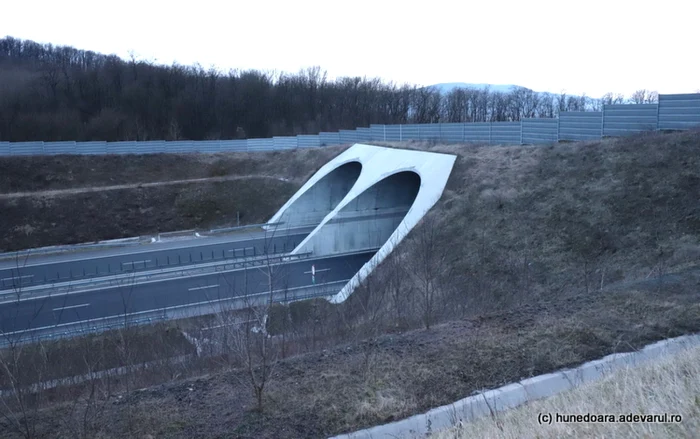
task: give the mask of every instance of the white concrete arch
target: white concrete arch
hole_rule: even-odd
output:
[[[380,147],[362,144],[356,144],[322,167],[269,221],[273,223],[289,217],[286,212],[294,202],[310,192],[315,185],[334,170],[350,162],[359,162],[362,168],[359,176],[342,200],[323,218],[315,229],[297,247],[292,253],[313,252],[315,256],[351,251],[361,251],[366,244],[376,248],[377,239],[381,238],[379,250],[358,272],[339,293],[328,298],[333,303],[343,302],[352,292],[410,231],[440,198],[451,172],[456,156],[444,154]],[[418,187],[413,201],[409,200],[411,193],[415,192],[416,183]],[[374,206],[370,195],[373,190],[376,194]],[[354,209],[352,203],[358,205]]]

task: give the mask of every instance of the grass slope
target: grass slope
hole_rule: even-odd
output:
[[[78,243],[195,228],[235,225],[238,211],[242,224],[263,223],[320,167],[342,151],[342,147],[320,149],[252,154],[242,153],[206,155],[168,155],[1,157],[0,162],[0,193],[26,192],[26,196],[0,198],[0,252],[52,245]],[[224,176],[241,177],[232,180],[144,186],[112,190],[53,194],[44,192],[52,190],[107,187],[123,184],[144,183],[201,178],[215,178]]]
[[[335,307],[320,302],[317,307],[328,311],[313,319],[313,333],[320,335],[311,352],[286,358],[277,366],[263,413],[255,412],[252,392],[235,369],[166,383],[120,399],[106,409],[101,437],[221,437],[276,438],[322,437],[386,422],[455,401],[477,391],[591,360],[615,352],[638,348],[654,340],[700,331],[700,210],[696,197],[700,190],[700,132],[645,134],[623,139],[545,146],[490,147],[409,143],[401,147],[456,153],[458,160],[443,197],[429,216],[437,221],[436,238],[441,247],[451,254],[448,287],[438,291],[435,313],[438,322],[428,331],[420,329],[420,296],[407,275],[400,294],[407,306],[401,319],[395,317],[386,279],[390,277],[388,263],[377,268],[371,279],[373,287],[360,289],[347,304]],[[65,410],[60,404],[43,412],[41,431],[55,437]],[[340,340],[332,337],[339,328],[363,326],[371,326],[373,337],[358,335]],[[394,253],[409,255],[426,222],[416,228]],[[368,313],[343,314],[359,300]]]

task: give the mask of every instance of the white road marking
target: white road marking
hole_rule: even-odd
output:
[[[256,248],[254,247],[247,247],[245,248],[240,248],[232,249],[228,250],[228,252],[232,252],[234,253],[238,251],[238,250],[242,250],[244,253],[247,250]]]
[[[59,311],[64,311],[62,310],[81,308],[90,306],[89,302],[84,304],[76,305],[63,307],[59,308],[54,308],[53,310],[54,312]]]
[[[139,263],[147,263],[152,261],[150,260],[144,260],[140,261],[135,261],[127,262],[123,262],[122,265],[126,265],[131,264],[133,265]]]
[[[30,278],[35,276],[33,275],[26,275],[22,276],[16,277],[11,277],[0,279],[0,281],[13,280],[17,279]]]
[[[189,288],[188,291],[200,290],[205,289],[215,288],[219,286],[218,283],[217,285],[205,286]]]

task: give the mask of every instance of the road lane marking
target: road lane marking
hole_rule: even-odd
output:
[[[218,284],[216,285],[206,286],[204,286],[189,288],[188,291],[192,291],[206,289],[215,288],[219,286]]]
[[[239,299],[265,295],[269,295],[269,292],[264,292],[232,297],[231,297],[187,304],[134,312],[126,315],[132,317],[142,315],[160,313],[166,313],[169,311],[180,310],[196,306],[209,305],[231,301]],[[5,333],[3,335],[6,337],[29,332],[34,333],[49,330],[55,331],[59,328],[67,328],[71,326],[76,326],[81,324],[96,323],[103,323],[107,320],[117,318],[122,319],[124,315],[113,315],[104,317],[88,319],[76,322],[66,323],[61,323],[54,325],[35,328],[28,330],[24,330]],[[352,279],[346,279],[317,285],[317,288],[323,285],[340,284],[347,283]],[[286,292],[306,289],[310,286],[303,285],[298,287],[289,288]],[[284,290],[276,290],[272,294],[279,294]]]
[[[61,311],[71,309],[81,308],[90,306],[89,302],[84,304],[77,305],[62,307],[53,309],[54,312],[59,311]]]
[[[148,263],[152,261],[150,260],[143,260],[141,261],[137,261],[123,262],[122,265],[127,265],[129,264],[133,265],[139,263]]]
[[[30,278],[35,276],[33,275],[26,275],[22,276],[16,277],[11,277],[0,279],[0,281],[13,280],[17,279]]]
[[[207,273],[195,274],[180,278],[170,278],[144,281],[133,284],[132,287],[140,287],[150,284],[172,282],[180,282],[184,279],[190,279],[214,276],[246,271],[250,269],[246,267],[225,270],[217,273]],[[126,287],[123,285],[110,285],[101,287],[72,291],[64,291],[53,294],[47,294],[36,296],[30,296],[21,300],[24,302],[34,300],[40,300],[52,297],[54,298],[76,294],[89,293],[114,289],[120,289]],[[379,249],[372,249],[337,255],[311,257],[307,259],[283,262],[275,262],[270,266],[293,265],[299,263],[306,263],[310,261],[319,261],[331,259],[343,259],[351,256],[364,255],[371,253],[376,253]],[[0,293],[0,298],[7,296],[13,296],[15,293]],[[0,304],[0,305],[16,301],[14,300],[8,301],[0,299]]]

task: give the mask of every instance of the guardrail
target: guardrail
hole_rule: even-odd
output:
[[[70,271],[67,277],[61,278],[60,274],[56,274],[56,278],[49,278],[45,271],[43,277],[30,277],[21,275],[22,268],[21,264],[17,269],[12,268],[16,273],[9,277],[0,280],[0,290],[24,289],[40,285],[51,285],[63,282],[71,282],[75,280],[96,279],[123,273],[128,274],[143,272],[161,267],[179,267],[199,264],[208,262],[234,260],[247,257],[252,251],[252,256],[258,256],[256,247],[248,247],[216,251],[206,252],[193,250],[189,252],[183,257],[172,258],[168,256],[164,258],[154,258],[150,264],[140,263],[143,261],[124,261],[115,267],[107,266],[106,271],[101,271],[97,264],[94,269],[83,268],[81,272]],[[278,249],[276,244],[268,245],[267,254],[277,255],[286,253],[293,250],[297,244],[294,240],[289,246],[285,241]],[[247,249],[253,249],[250,253]],[[103,264],[102,269],[105,269]]]
[[[150,324],[161,321],[194,317],[258,306],[267,302],[270,292],[264,292],[241,296],[237,296],[163,308],[82,321],[2,334],[0,332],[0,348],[13,345],[65,338],[133,326]],[[350,279],[273,291],[273,303],[285,303],[319,297],[329,296],[338,292]]]
[[[160,237],[168,237],[177,236],[181,234],[188,233],[195,237],[205,236],[253,228],[261,228],[265,226],[278,226],[284,224],[284,222],[278,222],[274,223],[264,223],[207,230],[194,230],[176,231],[159,233],[155,235],[148,235],[136,237],[132,237],[101,241],[93,243],[85,243],[65,245],[50,246],[9,252],[0,253],[0,260],[11,259],[22,257],[63,252],[105,248],[127,246],[135,246],[141,244],[157,242]]]
[[[58,283],[44,284],[31,287],[22,287],[19,296],[21,300],[31,299],[48,292],[53,296],[86,290],[101,289],[131,285],[135,285],[142,282],[159,280],[163,281],[181,277],[185,277],[210,273],[223,273],[249,267],[264,266],[268,264],[276,265],[302,259],[311,258],[312,252],[305,252],[291,255],[286,253],[276,256],[264,255],[238,259],[209,262],[191,265],[165,268],[151,271],[122,273],[111,276],[103,276],[95,278]],[[19,295],[14,291],[0,293],[0,303],[9,302],[8,298],[14,299]]]

